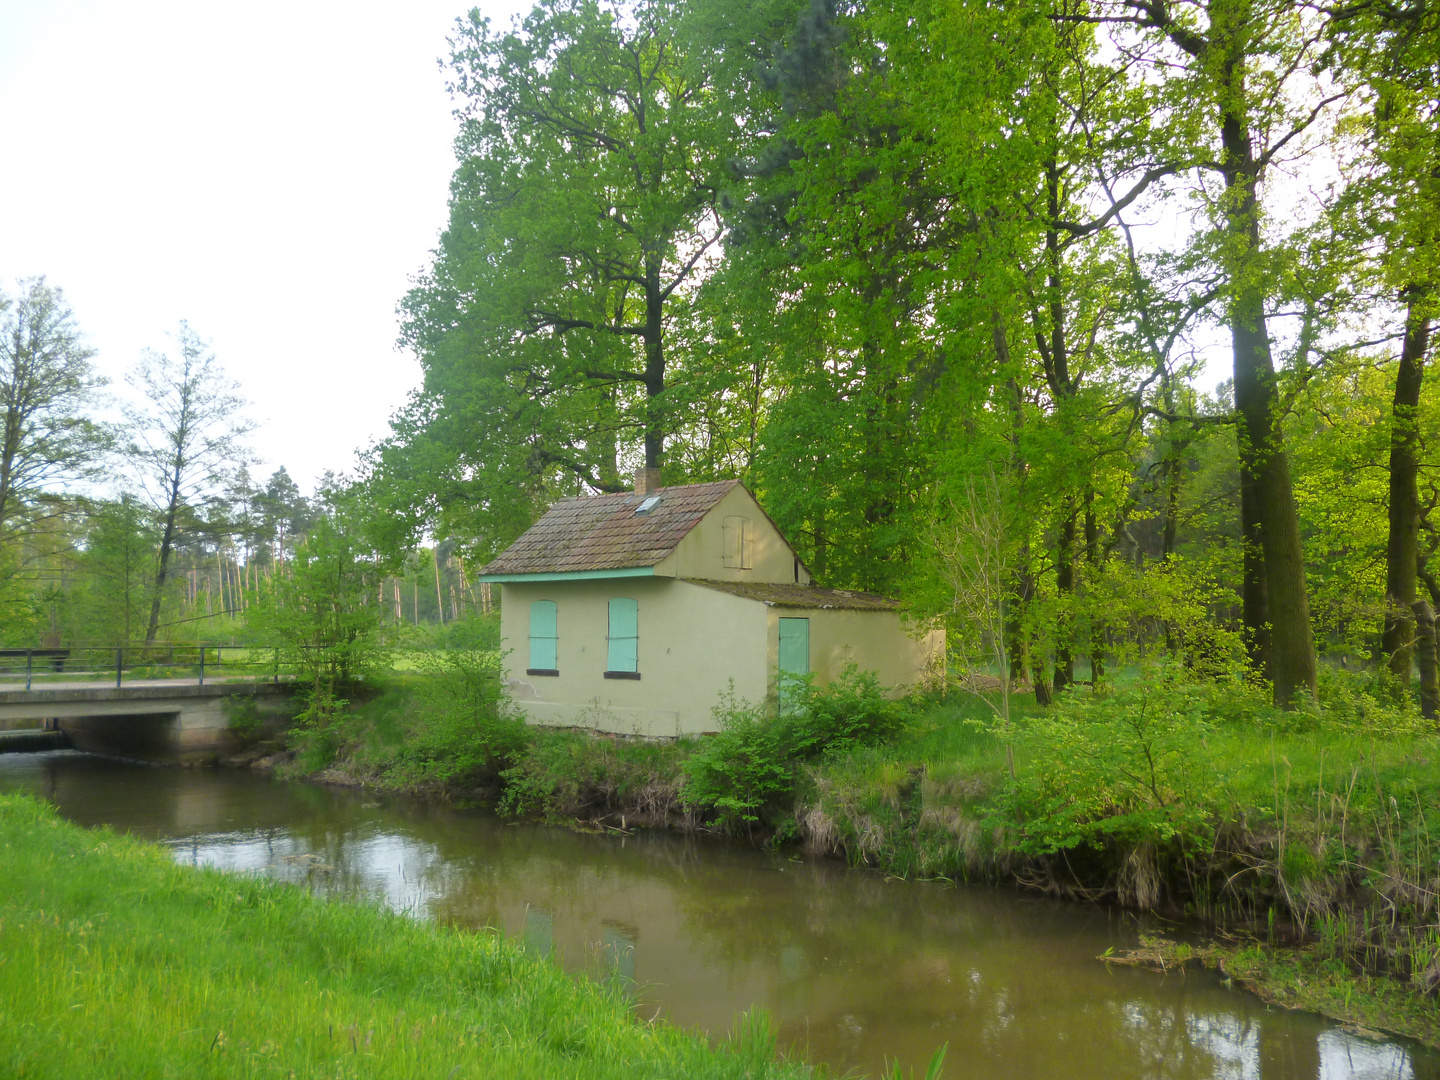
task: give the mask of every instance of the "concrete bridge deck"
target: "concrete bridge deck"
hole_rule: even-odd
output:
[[[208,680],[202,687],[193,680],[158,680],[133,681],[120,687],[80,681],[41,685],[29,690],[0,682],[0,728],[15,728],[27,722],[59,728],[77,749],[167,760],[198,761],[238,749],[243,740],[235,729],[251,729],[285,722],[294,716],[294,683],[235,679]]]

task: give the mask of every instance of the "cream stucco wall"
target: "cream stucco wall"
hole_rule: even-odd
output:
[[[737,485],[693,528],[671,553],[655,567],[656,575],[683,578],[780,583],[810,584],[810,575],[803,565],[798,565],[793,552],[748,491]],[[752,566],[749,570],[724,566],[724,521],[729,515],[749,518],[754,540]]]
[[[508,693],[532,723],[579,726],[626,734],[671,737],[716,729],[710,713],[733,678],[736,696],[759,701],[766,693],[766,608],[759,603],[672,579],[645,577],[545,583],[505,583],[502,587],[502,632]],[[604,679],[607,651],[608,600],[624,596],[638,603],[638,680]],[[530,603],[549,599],[557,604],[557,676],[527,676]]]
[[[911,638],[896,612],[780,608],[676,579],[638,578],[503,584],[501,612],[508,695],[531,723],[585,727],[624,734],[671,737],[715,730],[712,710],[732,681],[737,698],[759,702],[776,691],[779,617],[810,618],[810,665],[821,684],[839,676],[848,662],[878,672],[881,683],[898,696],[923,680],[931,659],[943,653],[943,630]],[[620,597],[636,599],[639,613],[638,680],[606,679],[608,600]],[[557,676],[528,675],[530,603],[549,599],[557,604]]]
[[[852,662],[862,669],[876,672],[881,685],[895,698],[903,695],[933,676],[934,668],[944,656],[944,629],[927,629],[913,637],[897,611],[806,609],[775,606],[767,608],[767,688],[772,695],[777,689],[779,634],[779,618],[807,618],[809,622],[810,668],[819,686],[838,678]]]

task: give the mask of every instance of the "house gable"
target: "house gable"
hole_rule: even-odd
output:
[[[809,584],[810,573],[751,494],[736,480],[560,500],[505,551],[481,571],[480,581],[502,582],[609,579],[623,577],[693,577],[713,580]]]
[[[809,571],[750,492],[737,483],[690,529],[671,552],[654,567],[656,576],[744,582],[763,582],[807,585],[810,581]]]

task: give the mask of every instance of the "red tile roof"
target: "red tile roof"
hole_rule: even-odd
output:
[[[496,575],[591,571],[653,566],[670,554],[701,519],[739,482],[732,481],[654,488],[645,497],[631,492],[561,499],[508,548],[480,572],[485,576]],[[646,498],[658,495],[658,502],[644,515],[634,512]]]

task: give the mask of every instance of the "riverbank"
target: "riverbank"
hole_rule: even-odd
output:
[[[394,683],[358,709],[323,743],[301,740],[291,774],[496,805],[503,812],[621,830],[639,825],[736,832],[906,877],[1014,884],[1080,900],[1118,904],[1265,941],[1267,949],[1244,960],[1265,977],[1273,995],[1343,1020],[1400,1033],[1440,1047],[1440,911],[1440,735],[1411,712],[1375,697],[1357,680],[1335,676],[1315,709],[1281,713],[1246,686],[1141,679],[1103,694],[1072,692],[1060,706],[999,723],[978,698],[915,702],[880,717],[863,693],[810,710],[829,724],[820,731],[731,703],[724,734],[699,741],[668,743],[521,727],[491,708],[480,717],[447,707],[454,694],[422,682]]]
[[[453,931],[362,904],[318,899],[298,888],[251,877],[177,866],[167,850],[105,830],[87,830],[64,822],[47,806],[23,795],[0,797],[0,1032],[0,1074],[17,1077],[131,1076],[392,1078],[437,1077],[797,1077],[812,1074],[806,1067],[778,1062],[764,1017],[754,1017],[726,1044],[712,1048],[700,1036],[633,1018],[623,993],[565,973],[493,935]]]

